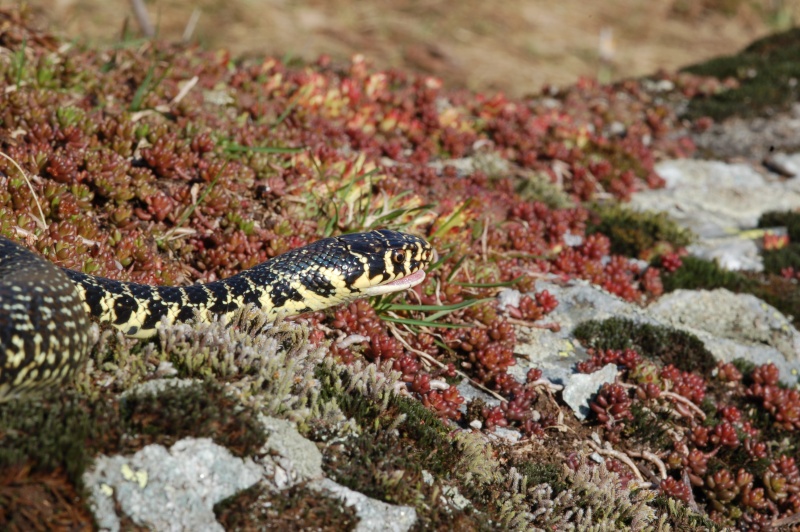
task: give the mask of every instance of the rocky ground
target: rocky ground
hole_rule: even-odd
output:
[[[697,67],[696,71],[606,85],[587,80],[520,100],[448,90],[436,78],[373,70],[361,60],[289,66],[272,57],[233,61],[227,53],[153,43],[102,50],[66,44],[9,11],[0,13],[1,147],[30,176],[31,188],[10,161],[0,160],[0,231],[61,265],[115,278],[170,284],[217,279],[322,236],[386,226],[422,234],[440,253],[424,285],[401,297],[366,301],[268,326],[250,309],[230,328],[217,323],[163,327],[155,341],[132,341],[98,328],[90,360],[76,381],[40,398],[0,405],[0,525],[9,529],[377,529],[705,530],[797,528],[800,509],[799,293],[800,190],[791,141],[798,32],[789,32],[755,44],[738,57]]]

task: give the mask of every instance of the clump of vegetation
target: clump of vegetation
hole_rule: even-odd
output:
[[[618,382],[604,385],[590,404],[595,422],[601,426],[604,441],[661,450],[661,457],[642,451],[627,451],[628,456],[646,458],[660,473],[660,492],[689,504],[704,504],[712,519],[720,525],[731,526],[740,519],[759,526],[770,522],[773,513],[786,517],[791,514],[796,500],[786,504],[783,488],[776,492],[770,487],[778,477],[792,486],[800,486],[800,473],[794,457],[800,447],[800,393],[780,385],[778,368],[773,365],[753,366],[716,363],[699,340],[685,333],[614,318],[601,322],[587,322],[576,327],[576,336],[589,347],[590,359],[577,365],[579,371],[591,373],[610,363],[620,368]],[[622,468],[624,478],[634,481],[640,473]],[[783,444],[770,450],[774,438],[783,438]]]
[[[673,253],[689,245],[694,238],[689,231],[681,228],[664,213],[638,212],[619,204],[598,205],[595,211],[596,219],[590,219],[587,229],[588,234],[600,233],[606,235],[610,239],[612,253],[649,260],[668,253]]]
[[[319,493],[302,486],[294,486],[279,493],[272,493],[260,484],[259,483],[215,505],[214,510],[220,524],[227,530],[237,530],[254,529],[275,531],[312,529],[327,532],[334,532],[354,529],[358,523],[355,509],[329,497],[321,497]]]
[[[701,76],[712,76],[721,80],[730,79],[735,82],[725,90],[703,97],[691,99],[686,114],[693,119],[707,116],[719,121],[734,115],[749,118],[788,109],[798,98],[799,90],[796,80],[800,78],[800,67],[795,59],[800,51],[800,30],[795,28],[756,41],[737,54],[713,59],[705,62],[687,67],[684,71]]]
[[[644,356],[659,360],[665,364],[671,364],[684,371],[698,371],[704,374],[710,372],[716,365],[713,356],[696,336],[670,327],[639,323],[629,319],[615,317],[602,321],[589,320],[578,325],[574,331],[574,336],[585,345],[596,350],[618,350],[633,349]]]

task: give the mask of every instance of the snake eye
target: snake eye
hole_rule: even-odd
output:
[[[398,264],[403,264],[405,261],[405,252],[403,251],[395,251],[392,258],[395,263]]]

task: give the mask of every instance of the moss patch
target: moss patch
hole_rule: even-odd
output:
[[[783,269],[791,267],[796,271],[800,271],[800,212],[788,211],[771,211],[763,214],[759,219],[758,228],[785,227],[789,238],[789,244],[779,249],[771,250],[764,250],[763,255],[764,268],[767,273],[780,275]]]
[[[297,530],[313,530],[323,532],[330,532],[354,530],[359,522],[354,508],[347,506],[333,498],[321,496],[318,492],[310,490],[301,485],[284,490],[277,494],[271,492],[258,484],[215,505],[214,510],[218,521],[225,530],[263,530],[274,531]]]
[[[594,211],[594,215],[587,226],[587,234],[602,233],[610,238],[612,253],[627,256],[642,258],[648,260],[654,257],[688,245],[692,242],[693,237],[690,231],[681,228],[664,213],[646,212],[638,212],[618,204],[598,206]]]
[[[724,288],[734,292],[749,292],[755,289],[757,282],[740,273],[723,269],[715,262],[694,257],[687,256],[682,258],[682,266],[674,272],[663,276],[664,291],[671,291],[679,289],[699,289],[712,290],[718,288]]]
[[[68,480],[77,484],[81,475],[99,449],[106,448],[109,442],[119,441],[122,430],[118,423],[119,419],[116,404],[101,401],[89,403],[67,389],[57,397],[51,397],[41,401],[13,401],[0,407],[0,471],[6,471],[21,464],[28,464],[30,471],[51,473],[59,469],[64,471]]]
[[[653,506],[657,508],[667,516],[674,530],[685,530],[712,531],[723,530],[720,526],[707,517],[696,512],[677,500],[666,496],[660,495],[653,502]]]
[[[173,386],[157,393],[142,393],[126,397],[120,406],[120,420],[128,433],[135,435],[127,440],[139,448],[156,442],[168,447],[185,437],[210,438],[239,457],[251,456],[266,443],[266,435],[256,419],[255,413],[248,409],[243,409],[238,402],[222,391],[220,385],[210,382],[181,386]]]
[[[586,346],[598,349],[621,349],[634,348],[643,356],[659,360],[665,364],[671,364],[683,371],[697,372],[707,376],[717,363],[711,354],[697,337],[689,333],[665,326],[656,326],[648,324],[639,324],[631,320],[616,317],[601,321],[592,320],[584,322],[577,326],[574,332],[576,338]]]
[[[29,464],[22,464],[0,470],[0,529],[13,531],[54,529],[58,530],[89,531],[94,530],[92,514],[82,505],[74,485],[67,477],[63,469],[55,470],[49,473],[31,473]]]
[[[800,212],[792,211],[769,211],[762,214],[758,221],[758,228],[782,227],[786,227],[790,241],[796,242],[800,242]]]
[[[451,430],[433,413],[418,402],[392,394],[385,403],[347,390],[355,377],[346,371],[338,372],[330,365],[319,366],[317,374],[322,383],[320,397],[324,400],[335,400],[347,416],[353,418],[360,428],[357,434],[343,439],[340,444],[328,447],[324,453],[323,467],[328,477],[349,488],[387,503],[416,507],[420,525],[425,529],[437,529],[452,522],[459,522],[463,529],[488,529],[485,518],[470,508],[460,510],[440,502],[443,491],[442,481],[456,482],[459,472],[464,473],[465,469],[460,462],[463,458],[450,436]],[[429,473],[437,480],[432,483],[424,482],[423,470]],[[314,439],[327,439],[324,431],[312,433]]]
[[[720,79],[733,78],[739,82],[738,88],[728,90],[704,98],[698,97],[691,100],[687,112],[690,118],[709,116],[719,121],[734,115],[747,118],[768,115],[773,112],[787,110],[791,104],[797,101],[800,91],[797,81],[800,77],[800,64],[797,60],[800,55],[800,27],[756,41],[736,55],[715,58],[706,62],[686,67],[685,71],[693,74],[716,77]]]

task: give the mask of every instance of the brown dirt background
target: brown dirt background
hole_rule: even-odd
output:
[[[512,97],[535,93],[545,84],[567,85],[581,76],[597,77],[603,81],[648,74],[660,69],[672,70],[719,55],[733,54],[757,38],[800,23],[800,0],[522,0],[499,2],[472,0],[297,0],[153,0],[145,3],[160,39],[181,40],[193,13],[200,15],[189,40],[211,49],[228,48],[235,56],[256,54],[313,60],[323,53],[341,61],[361,52],[376,68],[393,67],[440,76],[450,88],[462,87],[483,92],[503,91]],[[128,0],[30,0],[26,3],[38,20],[61,36],[96,45],[119,44],[125,26],[134,35],[139,29]],[[15,1],[0,0],[1,6],[18,5]]]

